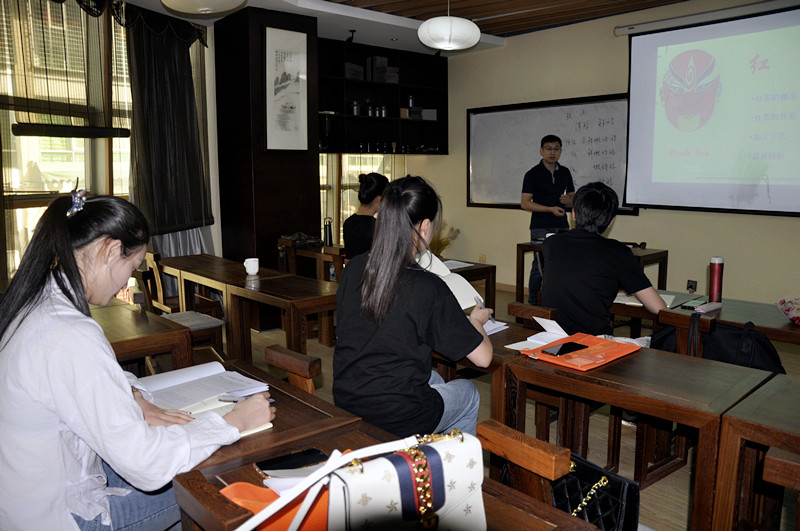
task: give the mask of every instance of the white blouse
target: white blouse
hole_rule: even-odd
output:
[[[76,310],[52,279],[41,300],[21,323],[18,319],[10,326],[0,344],[0,519],[3,529],[77,529],[72,513],[90,521],[101,513],[103,525],[111,524],[107,496],[127,494],[128,490],[107,488],[101,458],[132,485],[144,491],[156,490],[171,481],[175,475],[189,470],[221,446],[239,440],[239,431],[214,413],[203,415],[187,424],[153,428],[148,425],[132,395],[131,386],[139,387],[135,376],[122,370],[108,341],[98,323]]]

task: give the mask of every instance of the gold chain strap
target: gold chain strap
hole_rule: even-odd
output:
[[[577,516],[588,504],[588,503],[596,493],[598,489],[607,486],[609,482],[606,476],[602,476],[592,487],[576,509],[572,511],[572,516]],[[571,461],[570,466],[570,472],[574,472],[576,468],[574,461]]]

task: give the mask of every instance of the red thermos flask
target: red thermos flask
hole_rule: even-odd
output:
[[[710,259],[709,299],[710,302],[721,302],[722,288],[722,283],[724,262],[722,257],[715,256]]]

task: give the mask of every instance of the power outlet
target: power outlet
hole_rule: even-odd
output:
[[[481,263],[485,264],[486,262],[486,255],[484,254],[479,254],[478,260],[479,258],[479,263]]]
[[[687,280],[687,286],[686,288],[688,292],[692,293],[696,292],[697,288],[697,281],[693,280]]]

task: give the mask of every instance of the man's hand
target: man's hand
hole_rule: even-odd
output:
[[[559,199],[560,203],[564,205],[569,207],[573,206],[573,202],[575,193],[572,192],[561,195]]]
[[[138,390],[134,388],[133,393],[134,398],[144,414],[144,418],[151,427],[161,426],[180,425],[190,422],[193,418],[191,415],[183,411],[162,409],[146,400]]]
[[[550,207],[550,211],[554,216],[561,217],[565,215],[565,211],[562,207],[558,206],[552,206],[554,207]]]

